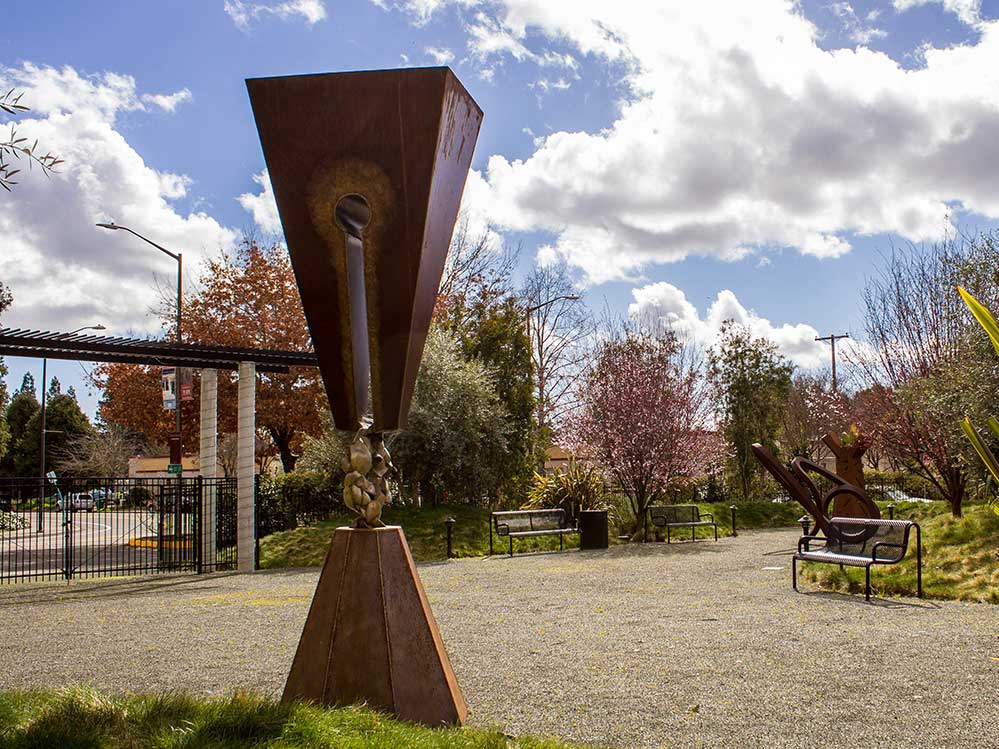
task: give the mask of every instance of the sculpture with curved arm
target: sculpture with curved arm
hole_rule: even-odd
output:
[[[797,457],[791,462],[791,472],[765,448],[758,442],[752,445],[754,456],[788,493],[790,497],[802,505],[815,521],[816,527],[825,535],[829,535],[829,510],[832,503],[836,498],[845,495],[849,496],[860,505],[865,517],[878,519],[882,516],[878,507],[862,489],[846,481],[838,475],[803,457]],[[809,476],[809,472],[818,475],[834,485],[823,496]]]

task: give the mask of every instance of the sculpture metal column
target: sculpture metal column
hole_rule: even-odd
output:
[[[381,524],[381,506],[389,501],[390,459],[382,435],[404,427],[447,253],[483,113],[448,67],[250,79],[247,85],[289,252],[336,428],[346,435],[344,502],[358,514],[357,527],[336,529],[284,691],[284,699],[302,698],[333,706],[363,701],[407,719],[431,725],[462,723],[468,713],[402,530]]]

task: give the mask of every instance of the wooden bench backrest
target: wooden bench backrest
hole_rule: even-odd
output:
[[[665,526],[666,524],[696,522],[699,522],[699,508],[695,505],[664,505],[662,506],[652,506],[649,508],[650,518],[654,525]]]
[[[491,513],[497,532],[501,535],[527,531],[556,530],[566,527],[566,512],[560,508],[553,509],[506,511]]]

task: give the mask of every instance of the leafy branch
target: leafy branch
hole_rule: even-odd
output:
[[[38,165],[47,176],[56,170],[57,166],[64,162],[50,152],[39,156],[37,139],[30,146],[27,138],[18,136],[16,125],[11,124],[9,137],[5,140],[0,140],[0,187],[10,192],[17,181],[11,179],[22,170],[16,165],[22,158],[26,159],[29,169],[34,165]],[[10,89],[0,100],[0,110],[10,115],[16,116],[30,110],[27,106],[20,103],[23,92],[14,95],[14,89]]]

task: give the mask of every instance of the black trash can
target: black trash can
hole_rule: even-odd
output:
[[[581,511],[579,515],[580,549],[608,549],[608,511]]]

